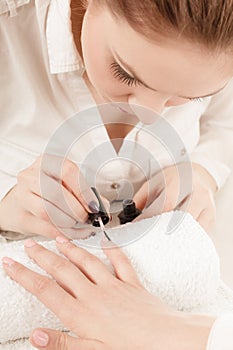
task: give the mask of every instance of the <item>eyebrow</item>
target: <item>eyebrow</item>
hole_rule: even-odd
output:
[[[147,88],[153,91],[157,92],[159,91],[149,86],[144,82],[140,78],[128,64],[124,62],[122,58],[118,55],[116,51],[113,51],[113,54],[114,58],[118,58],[117,59],[120,63],[122,67],[121,68],[128,74],[133,78],[134,78]],[[209,94],[202,96],[194,97],[178,96],[185,99],[198,99],[202,98],[209,97],[216,94],[224,89],[227,84],[224,85],[224,86],[216,91]],[[125,66],[126,70],[124,68]]]

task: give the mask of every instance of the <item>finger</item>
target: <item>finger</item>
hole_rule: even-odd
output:
[[[166,198],[166,193],[167,192],[163,191],[162,192],[159,196],[149,207],[144,210],[142,214],[137,217],[137,218],[132,221],[134,222],[139,221],[143,219],[153,217],[151,216],[159,215],[164,212],[172,210],[175,206],[175,202],[172,202],[172,198],[171,200],[170,197]]]
[[[104,197],[100,195],[101,200],[105,209],[107,213],[110,213],[110,208],[111,206],[108,200]],[[110,216],[111,218],[111,215]]]
[[[62,157],[52,156],[48,154],[44,154],[41,161],[41,168],[44,173],[52,177],[58,181],[61,181],[64,186],[69,192],[73,193],[76,198],[86,210],[87,212],[90,211],[95,212],[99,210],[98,200],[81,173],[77,165],[71,161]]]
[[[195,220],[197,220],[198,217],[203,209],[203,205],[200,205],[200,198],[197,197],[194,192],[189,196],[179,205],[178,205],[176,209],[181,211],[188,212],[192,215]]]
[[[148,182],[147,182],[142,185],[142,186],[133,197],[133,201],[134,201],[136,206],[138,209],[143,210],[146,206],[147,201],[149,196],[148,187]]]
[[[180,196],[179,189],[178,187],[178,190],[172,182],[168,184],[168,185],[160,194],[156,200],[147,208],[143,211],[143,213],[134,220],[132,221],[139,221],[143,219],[151,217],[162,214],[162,213],[171,211],[176,209],[177,206],[180,201],[183,201],[184,197]]]
[[[108,350],[103,343],[96,340],[92,340],[76,338],[70,336],[66,333],[50,329],[37,329],[32,332],[30,337],[30,341],[33,346],[39,349],[54,350]]]
[[[29,193],[29,194],[24,200],[23,206],[27,210],[32,214],[40,219],[41,219],[48,222],[60,227],[71,227],[75,225],[76,221],[62,210],[58,208],[53,204],[49,202],[37,195],[33,193]]]
[[[59,227],[56,227],[50,223],[46,221],[42,220],[28,212],[24,215],[21,215],[21,220],[19,223],[22,228],[21,232],[24,234],[29,235],[35,234],[36,235],[40,235],[45,237],[54,238],[62,233],[62,229],[59,229]]]
[[[65,237],[60,236],[56,238],[57,246],[58,250],[64,255],[87,276],[88,279],[94,283],[102,285],[108,284],[114,277],[103,262],[98,258],[84,249],[68,241]]]
[[[68,228],[62,228],[55,225],[50,222],[41,219],[35,216],[28,212],[23,217],[22,214],[19,222],[23,228],[20,232],[27,235],[40,235],[54,239],[58,236],[62,234],[72,239],[87,239],[88,237],[95,236],[96,232],[94,227],[90,227],[90,226],[78,228],[74,227]]]
[[[124,282],[130,283],[132,285],[137,285],[137,286],[141,285],[135,270],[131,264],[131,263],[127,257],[121,250],[121,249],[112,242],[108,242],[103,241],[101,244],[104,252],[112,264],[114,268],[116,276],[118,279]]]
[[[160,183],[156,182],[157,177],[155,177],[143,184],[143,185],[135,195],[133,199],[138,209],[142,210],[152,203],[161,193],[164,186],[162,187]]]
[[[42,246],[31,239],[25,240],[25,249],[29,257],[33,259],[41,268],[47,272],[66,290],[71,294],[79,299],[82,298],[82,295],[86,295],[92,284],[80,270],[76,266],[66,259],[47,249]],[[62,237],[65,242],[68,241],[70,249],[73,244],[69,242],[69,240],[64,237]]]
[[[39,186],[32,184],[31,190],[39,196],[43,198],[47,201],[51,203],[75,220],[75,221],[84,222],[87,220],[88,216],[87,212],[77,198],[70,192],[60,183],[45,174],[41,174],[40,179],[40,189]],[[44,202],[45,207],[47,202]],[[46,207],[48,212],[49,207]]]
[[[204,230],[209,234],[210,234],[213,229],[215,222],[215,214],[214,212],[207,209],[206,209],[202,211],[198,217],[197,220]]]
[[[92,227],[88,225],[87,226],[86,228],[61,228],[60,231],[59,235],[62,234],[72,240],[75,240],[86,239],[92,236],[95,236],[98,230],[98,228]],[[54,237],[55,239],[58,235]]]
[[[23,265],[9,258],[3,257],[3,266],[6,273],[15,281],[35,296],[58,317],[65,326],[72,324],[72,319],[77,326],[79,320],[76,315],[78,315],[82,318],[81,314],[83,314],[81,304],[75,299],[61,287],[53,280],[29,269]],[[72,310],[72,313],[69,311]],[[80,325],[81,328],[81,322]]]

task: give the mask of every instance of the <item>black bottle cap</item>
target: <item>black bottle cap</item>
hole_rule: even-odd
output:
[[[95,187],[91,187],[92,190],[95,194],[98,200],[99,204],[99,212],[97,213],[89,213],[89,220],[91,221],[92,225],[96,227],[100,227],[99,221],[98,219],[100,216],[104,225],[105,225],[108,223],[110,219],[101,199]]]
[[[131,199],[125,199],[122,204],[123,204],[123,209],[119,215],[118,215],[121,224],[126,224],[124,223],[130,222],[136,218],[137,216],[141,214],[141,210],[137,209],[135,204],[133,200]]]
[[[136,207],[134,201],[131,199],[125,199],[122,204],[123,204],[123,210],[125,215],[134,215],[136,212]]]

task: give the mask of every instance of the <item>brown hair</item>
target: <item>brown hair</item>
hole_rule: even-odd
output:
[[[125,18],[130,25],[138,32],[143,34],[147,37],[150,32],[149,39],[154,34],[166,36],[180,36],[188,40],[202,44],[206,47],[215,50],[222,49],[226,50],[233,49],[233,0],[137,0],[92,0],[97,7],[104,5],[108,7],[116,18]]]

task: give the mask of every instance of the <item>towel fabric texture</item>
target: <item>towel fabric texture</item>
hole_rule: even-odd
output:
[[[233,311],[233,291],[221,281],[219,259],[211,239],[194,219],[191,215],[180,211],[176,211],[163,214],[159,216],[107,230],[108,234],[115,243],[121,246],[121,248],[129,258],[142,283],[148,291],[157,296],[176,309],[192,313],[206,313],[218,316],[227,311]],[[0,318],[1,322],[0,339],[0,350],[30,350],[34,349],[29,343],[28,338],[33,328],[43,327],[66,330],[54,314],[32,295],[6,275],[2,267],[0,269]],[[30,259],[24,251],[23,241],[17,241],[9,243],[0,243],[0,259],[4,256],[9,256],[33,270],[48,275]],[[100,258],[112,272],[112,266],[100,248],[101,232],[95,236],[82,241],[73,241],[77,245],[81,246]],[[57,253],[55,241],[46,241],[37,239],[42,245]]]

